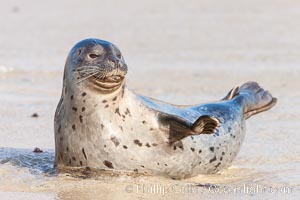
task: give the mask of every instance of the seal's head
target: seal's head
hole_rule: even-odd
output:
[[[121,53],[117,46],[109,42],[97,39],[86,39],[81,41],[74,46],[70,52],[67,59],[65,69],[65,81],[68,81],[67,85],[71,85],[72,88],[81,87],[87,87],[91,89],[94,89],[102,93],[110,93],[115,91],[119,88],[124,84],[124,78],[127,72],[127,66]]]

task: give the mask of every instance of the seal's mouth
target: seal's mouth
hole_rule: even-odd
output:
[[[118,89],[123,84],[124,80],[124,76],[118,75],[112,75],[110,76],[106,76],[103,78],[91,77],[89,81],[90,84],[89,84],[91,88],[95,89],[102,92],[103,93],[110,93]]]
[[[112,92],[118,89],[124,82],[125,76],[127,73],[127,65],[125,64],[122,65],[118,64],[112,65],[110,62],[109,65],[95,66],[83,66],[79,68],[76,69],[77,80],[77,84],[84,82],[91,88],[96,89],[104,93],[107,93]]]
[[[123,81],[124,80],[124,76],[118,75],[111,75],[113,76],[109,76],[101,79],[97,79],[97,81],[104,83],[119,83]],[[96,78],[98,77],[93,77]]]

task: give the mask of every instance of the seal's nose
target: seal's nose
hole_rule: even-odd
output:
[[[117,71],[119,75],[125,76],[127,73],[127,67],[126,63],[122,60],[116,57],[109,59],[112,64],[113,62],[113,69]]]
[[[112,58],[109,60],[113,63],[114,67],[119,68],[121,68],[125,65],[127,67],[124,61],[118,58]]]

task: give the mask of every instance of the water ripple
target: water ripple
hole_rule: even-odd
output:
[[[5,148],[0,148],[0,165],[4,164],[9,163],[14,166],[28,168],[31,172],[35,174],[38,173],[43,173],[48,174],[50,175],[55,173],[55,169],[53,165],[55,156],[55,154],[53,150],[47,150],[42,153],[35,153],[31,150],[27,149]]]

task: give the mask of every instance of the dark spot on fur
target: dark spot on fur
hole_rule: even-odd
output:
[[[72,94],[70,98],[71,98],[72,101],[73,99],[73,95]]]
[[[165,164],[163,165],[167,166],[169,165]]]
[[[193,148],[191,148],[191,151],[194,152],[196,150]]]
[[[104,126],[105,125],[101,124],[101,128],[103,131]]]
[[[61,129],[61,125],[59,125],[58,129],[58,133],[59,133]]]
[[[160,165],[160,163],[157,163],[157,165]]]
[[[135,144],[141,147],[142,145],[142,143],[137,139],[135,139],[134,142]]]
[[[117,96],[113,98],[112,101],[116,101],[117,100]]]
[[[214,147],[210,147],[209,150],[212,152],[214,152]]]
[[[134,169],[133,171],[137,173],[138,173],[138,169]]]
[[[211,163],[217,160],[215,155],[209,162],[210,163]]]
[[[75,161],[76,161],[76,159],[73,155],[72,160]]]
[[[69,150],[69,148],[67,146],[66,149],[67,153]]]
[[[63,141],[63,136],[60,136],[60,141]]]
[[[125,115],[123,115],[122,116],[125,120]]]
[[[125,90],[123,89],[125,89],[125,85],[123,85],[122,88],[122,96],[121,94],[122,98],[123,98]]]
[[[85,110],[85,107],[82,107],[82,112],[86,111]]]
[[[148,123],[146,121],[142,121],[143,125],[144,124]]]
[[[222,155],[225,155],[225,152],[222,152]]]
[[[123,131],[123,127],[121,126],[118,127],[122,130],[120,131]]]
[[[120,143],[118,139],[114,136],[111,136],[111,141],[115,144],[116,148]]]
[[[109,161],[106,160],[103,162],[105,166],[111,169],[113,169],[114,168],[112,163]]]
[[[215,168],[220,167],[218,166],[222,163],[220,161],[215,167]]]
[[[108,108],[109,107],[108,103],[105,107],[106,108]]]
[[[194,140],[194,138],[195,137],[191,136],[191,139]]]
[[[141,165],[142,168],[144,168],[144,165]]]
[[[197,151],[200,153],[198,154],[202,153],[202,150]]]
[[[80,95],[82,95],[82,97],[86,96],[86,92],[84,92]]]
[[[125,145],[123,145],[123,148],[125,149],[129,148]]]
[[[146,143],[147,148],[148,147],[151,147],[149,143]]]
[[[173,150],[176,150],[177,148],[175,144],[173,147]]]
[[[130,116],[131,118],[131,114],[129,109],[127,107],[125,113],[125,114]]]
[[[71,159],[69,159],[69,164],[71,164]]]
[[[84,98],[83,101],[84,104],[86,102]]]
[[[231,132],[232,128],[230,127],[228,127],[228,132]]]
[[[175,143],[176,146],[182,150],[184,150],[183,144],[182,141],[179,141]]]
[[[103,100],[102,103],[106,103],[107,101],[108,100]]]
[[[121,115],[119,109],[120,108],[116,108],[115,113],[117,113],[120,117]]]
[[[81,167],[83,164],[83,162],[81,160],[80,163]]]
[[[223,157],[220,157],[220,161],[224,160],[223,159]]]
[[[76,107],[72,107],[72,109],[73,111],[77,112],[77,108]]]
[[[148,130],[152,131],[155,129],[151,128]]]
[[[157,146],[159,144],[153,143],[152,142],[152,146]]]
[[[76,129],[75,124],[73,124],[72,127],[73,131],[77,130]]]
[[[80,114],[79,119],[82,124],[83,122],[83,118]]]
[[[104,145],[104,148],[106,148],[106,145]]]
[[[84,148],[82,148],[82,152],[86,160],[87,160],[87,158]]]

